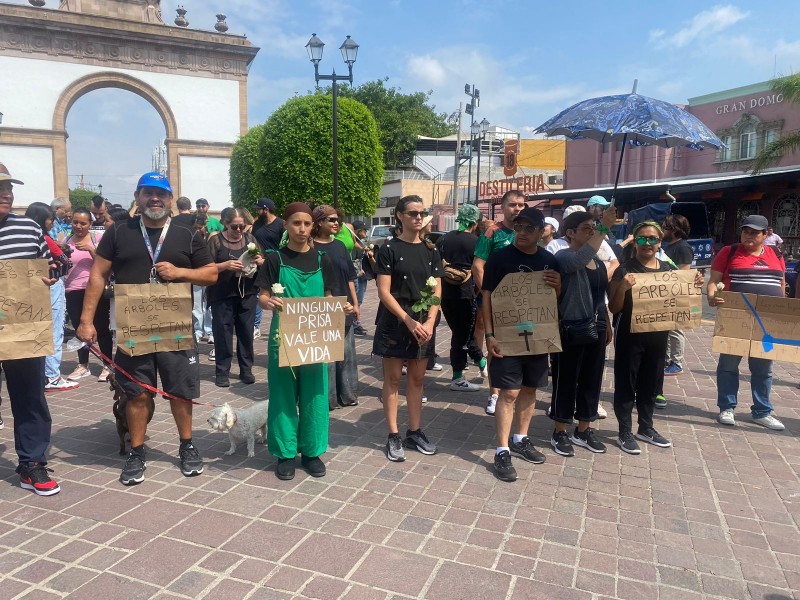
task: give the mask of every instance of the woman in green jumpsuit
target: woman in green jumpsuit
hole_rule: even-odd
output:
[[[311,209],[305,203],[297,202],[288,205],[284,211],[285,224],[289,243],[277,252],[268,253],[255,281],[260,289],[259,302],[262,308],[274,310],[268,345],[268,375],[270,391],[267,427],[268,451],[279,459],[275,472],[280,479],[289,480],[295,476],[295,456],[300,452],[302,466],[314,477],[324,477],[327,468],[319,457],[327,450],[329,417],[328,398],[327,364],[317,364],[280,367],[278,334],[283,297],[292,298],[330,296],[335,276],[330,259],[322,253],[311,249],[308,244],[312,227]],[[284,288],[278,293],[273,291],[275,283]],[[345,311],[352,311],[352,307],[348,304]]]

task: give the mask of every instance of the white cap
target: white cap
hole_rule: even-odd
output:
[[[586,208],[580,205],[571,205],[565,209],[563,213],[563,217],[565,218],[571,214],[575,212],[586,212]]]
[[[546,217],[544,220],[546,224],[548,224],[552,226],[554,230],[558,230],[560,225],[558,221],[558,220],[553,217]]]

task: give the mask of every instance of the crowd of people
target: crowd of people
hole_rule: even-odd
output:
[[[502,197],[502,221],[488,223],[473,204],[463,205],[456,216],[458,228],[430,243],[430,217],[420,196],[405,196],[396,203],[394,235],[377,249],[367,242],[364,223],[347,224],[344,215],[331,206],[295,202],[285,206],[281,219],[271,198],[258,199],[255,219],[242,208],[225,208],[218,219],[208,215],[208,201],[175,199],[168,178],[157,172],[143,174],[134,190],[134,213],[97,198],[88,209],[72,208],[68,199],[30,205],[25,216],[13,214],[13,185],[23,185],[0,164],[0,258],[45,258],[52,266],[44,282],[50,287],[55,349],[53,356],[3,361],[14,425],[21,486],[45,496],[60,491],[46,466],[51,424],[45,393],[73,389],[91,374],[89,347],[80,348],[76,369],[65,378],[60,372],[65,314],[80,340],[112,358],[114,328],[113,285],[187,283],[193,287],[194,344],[189,349],[133,355],[117,350],[111,364],[100,365],[99,381],[105,381],[112,369],[128,398],[126,413],[131,445],[119,478],[125,486],[143,482],[146,468],[145,440],[153,387],[166,391],[178,433],[180,471],[188,478],[203,473],[204,461],[192,438],[192,403],[200,394],[199,347],[204,340],[212,345],[216,386],[229,387],[235,347],[239,381],[254,384],[255,345],[265,311],[272,315],[266,353],[269,393],[267,446],[277,459],[276,476],[287,481],[295,476],[296,457],[311,476],[324,477],[330,411],[358,404],[358,380],[354,337],[367,336],[360,310],[371,279],[379,301],[371,353],[383,361],[381,398],[387,429],[386,458],[397,463],[406,460],[406,449],[433,455],[438,448],[423,430],[425,371],[443,369],[436,361],[436,337],[442,314],[451,332],[449,353],[452,391],[472,393],[485,389],[465,376],[471,360],[489,390],[485,413],[494,416],[497,441],[493,471],[502,482],[518,479],[511,456],[536,464],[547,459],[528,436],[538,394],[553,380],[548,415],[554,424],[550,444],[557,455],[574,456],[574,445],[599,454],[607,451],[592,424],[607,415],[600,402],[607,347],[615,343],[613,410],[619,425],[616,443],[627,454],[640,454],[639,441],[663,448],[672,444],[655,429],[654,408],[664,408],[663,379],[684,372],[684,335],[681,331],[640,333],[631,331],[632,289],[639,274],[691,268],[690,224],[680,215],[635,224],[627,238],[618,242],[610,232],[617,216],[615,207],[599,195],[565,210],[561,222],[527,205],[523,193],[511,190]],[[507,356],[495,335],[491,294],[508,274],[538,271],[557,297],[562,352]],[[281,311],[285,298],[316,298],[327,296],[345,297],[344,359],[338,362],[281,367],[278,354]],[[766,219],[755,214],[742,221],[740,242],[719,251],[708,279],[708,304],[723,305],[719,289],[783,296],[786,263],[765,241],[770,227]],[[773,430],[783,429],[770,404],[772,361],[750,357],[753,421]],[[717,370],[719,423],[734,426],[741,357],[721,354]],[[399,409],[402,377],[406,378],[407,429],[402,437]],[[694,285],[705,284],[699,271]]]

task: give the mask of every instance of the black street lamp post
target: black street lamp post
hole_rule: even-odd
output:
[[[353,80],[352,66],[356,60],[359,45],[348,35],[340,48],[344,62],[348,65],[348,76],[337,75],[334,70],[331,75],[320,75],[318,66],[323,54],[324,44],[314,33],[306,46],[311,61],[314,65],[315,73],[315,78],[317,85],[321,81],[332,81],[333,111],[333,165],[332,169],[333,183],[333,206],[338,209],[338,148],[337,81],[347,81],[352,84]]]
[[[486,134],[488,131],[490,124],[486,118],[483,118],[480,123],[473,123],[472,131],[476,136],[478,140],[477,173],[476,171],[476,198],[475,203],[479,203],[480,177],[480,171],[482,147]]]
[[[471,116],[470,125],[470,146],[467,194],[467,202],[470,202],[471,184],[471,174],[472,158],[474,146],[474,128],[475,124],[474,119],[474,113],[476,105],[479,106],[480,102],[480,92],[474,85],[465,84],[465,92],[471,99],[466,108],[466,112]],[[477,204],[477,198],[475,203]]]

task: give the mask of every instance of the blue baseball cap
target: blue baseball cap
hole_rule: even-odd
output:
[[[159,172],[148,172],[141,176],[137,184],[137,190],[143,187],[154,187],[163,189],[172,194],[173,192],[167,177]]]
[[[590,197],[587,203],[587,208],[595,205],[602,206],[607,207],[605,206],[610,206],[611,203],[602,196],[598,195],[593,195],[595,196]]]

